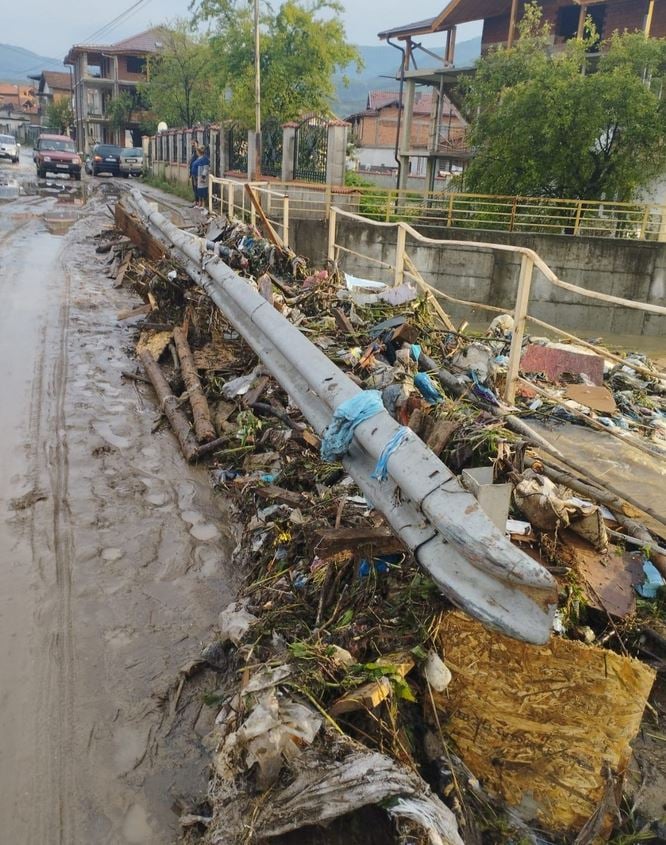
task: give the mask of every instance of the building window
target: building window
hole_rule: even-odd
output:
[[[144,58],[133,56],[127,56],[126,60],[126,64],[127,72],[137,74],[141,74],[145,72],[145,65],[146,63]]]

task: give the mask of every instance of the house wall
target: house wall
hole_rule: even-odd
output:
[[[607,37],[614,31],[635,30],[643,30],[647,13],[649,0],[607,0],[602,36]],[[482,52],[495,44],[507,42],[510,17],[508,11],[504,14],[484,19],[482,38]],[[559,8],[574,5],[572,0],[540,0],[544,21],[550,23],[556,33]],[[655,5],[651,35],[654,37],[666,37],[666,4],[658,1]],[[518,20],[522,15],[524,4],[519,7]]]
[[[437,239],[492,242],[528,247],[536,251],[561,279],[591,290],[600,291],[627,299],[666,306],[666,244],[539,234],[533,235],[424,227],[418,229],[424,234]],[[407,252],[427,281],[449,295],[510,310],[514,307],[519,273],[519,260],[515,255],[484,249],[471,249],[463,245],[429,245],[407,239]],[[550,285],[538,272],[533,285],[529,314],[564,329],[609,336],[620,335],[664,336],[664,317],[585,298]],[[349,250],[393,265],[395,258],[396,228],[381,228],[355,220],[339,219],[336,241]],[[327,222],[292,221],[290,228],[290,246],[298,253],[319,262],[327,253]],[[361,277],[390,282],[391,272],[380,268],[375,262],[342,252],[341,268]],[[490,319],[485,311],[451,304],[446,307],[455,319],[485,322]]]
[[[146,80],[146,72],[132,72],[128,70],[127,65],[128,58],[142,58],[139,56],[118,56],[118,76],[120,80],[134,82],[142,82]]]

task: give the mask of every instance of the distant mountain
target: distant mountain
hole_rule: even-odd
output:
[[[336,75],[336,99],[332,105],[332,109],[338,116],[343,117],[365,109],[368,92],[375,89],[398,90],[398,82],[396,78],[401,58],[399,51],[389,45],[358,46],[365,65],[361,73],[357,73],[354,65],[347,66],[343,71]],[[461,67],[470,66],[480,56],[481,36],[457,43],[455,53],[456,65]],[[426,54],[416,54],[420,67],[426,67],[434,64],[435,60]],[[350,84],[345,88],[344,81],[346,75]],[[435,50],[431,51],[443,56],[443,50]]]
[[[7,44],[0,44],[0,80],[8,82],[26,82],[28,74],[36,74],[43,70],[63,71],[67,69],[61,60],[41,56],[27,49]]]

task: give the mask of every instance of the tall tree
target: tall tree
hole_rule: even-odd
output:
[[[339,0],[284,0],[276,11],[267,5],[262,6],[260,17],[261,92],[262,118],[271,117],[284,122],[310,112],[326,113],[335,91],[333,74],[353,62],[361,69],[362,61],[356,48],[347,42],[340,14],[343,8]],[[248,127],[254,126],[254,32],[252,4],[244,0],[192,0],[195,22],[209,22],[214,73],[219,86],[224,93],[221,104],[221,116],[233,118]]]
[[[67,134],[74,123],[74,115],[69,97],[61,97],[51,101],[47,107],[46,118],[47,126],[52,129],[56,129],[59,134]]]
[[[661,95],[666,62],[666,40],[646,40],[642,34],[615,34],[600,46],[590,17],[582,40],[572,40],[560,51],[549,50],[550,30],[542,21],[540,6],[534,2],[527,5],[520,26],[520,37],[511,49],[499,48],[479,60],[475,76],[466,84],[465,107],[472,125],[470,140],[476,152],[464,179],[467,189],[487,193],[597,199],[631,200],[639,189],[666,170],[666,109]]]
[[[178,21],[162,29],[160,39],[162,46],[159,53],[148,59],[148,81],[140,86],[140,92],[158,119],[166,121],[169,125],[191,127],[195,124],[211,120],[216,116],[218,99],[212,74],[211,50],[208,40],[194,33],[186,21]]]

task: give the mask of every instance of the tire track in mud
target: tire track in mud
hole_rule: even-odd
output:
[[[55,343],[55,354],[47,396],[51,406],[48,422],[48,440],[45,446],[46,471],[49,479],[51,510],[48,533],[53,565],[53,571],[47,574],[46,586],[52,590],[53,609],[51,637],[43,689],[46,699],[41,709],[47,735],[44,739],[48,750],[47,776],[38,791],[46,807],[41,820],[40,842],[73,845],[77,842],[74,805],[76,793],[74,758],[75,717],[74,698],[75,662],[72,611],[72,566],[74,559],[74,535],[68,489],[69,479],[69,449],[67,436],[65,403],[67,392],[69,327],[71,279],[61,251],[57,261],[63,280]],[[36,425],[42,427],[41,412],[37,412]]]

